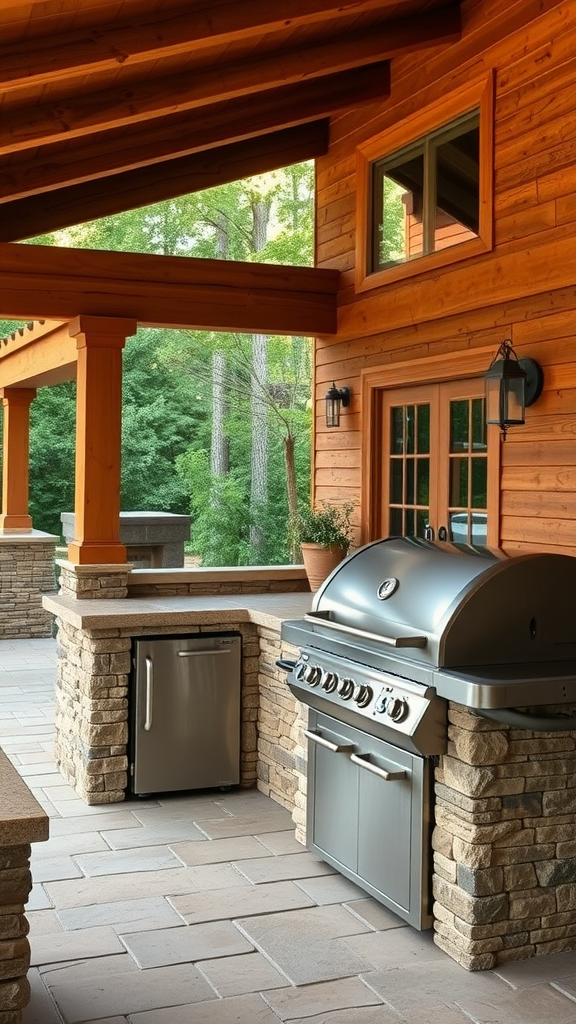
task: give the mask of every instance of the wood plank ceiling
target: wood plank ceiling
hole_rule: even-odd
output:
[[[344,108],[389,95],[391,61],[397,55],[458,40],[460,33],[460,8],[450,0],[255,0],[0,0],[0,241],[14,241],[318,156],[327,150],[330,116]]]

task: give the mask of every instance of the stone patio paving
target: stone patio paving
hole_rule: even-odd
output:
[[[506,1024],[576,1024],[576,952],[543,957],[478,974],[467,973],[434,946],[431,933],[418,933],[296,843],[289,813],[257,791],[205,792],[88,808],[58,774],[51,756],[56,643],[52,640],[0,641],[0,744],[50,816],[50,841],[33,846],[32,865],[34,885],[27,912],[30,925],[32,998],[23,1018],[25,1024],[279,1024]]]

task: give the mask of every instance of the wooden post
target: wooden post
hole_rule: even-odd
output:
[[[3,450],[2,485],[2,513],[0,517],[0,529],[4,532],[30,532],[33,526],[28,507],[29,477],[29,430],[30,406],[36,395],[36,389],[20,388],[1,388],[0,392],[3,406]]]
[[[77,400],[75,498],[75,538],[68,547],[68,559],[75,564],[122,564],[126,562],[126,548],[120,541],[121,404],[122,392],[122,351],[126,338],[136,332],[137,322],[132,320],[81,315],[69,324],[69,334],[76,339],[78,355],[77,364]]]

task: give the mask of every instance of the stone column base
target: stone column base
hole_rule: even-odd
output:
[[[51,636],[52,617],[42,606],[43,594],[56,593],[54,558],[57,537],[35,530],[21,532],[0,532],[0,639],[39,638]]]

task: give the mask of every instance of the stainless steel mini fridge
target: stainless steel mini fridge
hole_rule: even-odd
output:
[[[139,638],[135,640],[131,698],[130,788],[135,795],[227,786],[239,784],[240,727],[241,636],[222,634]]]

